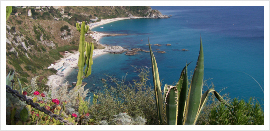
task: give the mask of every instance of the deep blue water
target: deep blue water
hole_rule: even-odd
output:
[[[151,8],[160,10],[163,14],[172,15],[170,19],[135,19],[119,21],[103,25],[104,28],[97,27],[93,29],[94,31],[114,33],[124,33],[130,35],[124,36],[105,37],[100,40],[101,44],[118,45],[129,48],[139,48],[148,49],[148,36],[151,44],[161,44],[161,47],[151,45],[153,50],[159,49],[165,51],[165,54],[154,53],[156,58],[161,79],[163,84],[175,84],[178,80],[182,69],[187,62],[192,62],[188,68],[190,76],[195,67],[199,51],[200,37],[201,34],[205,58],[205,70],[204,79],[212,79],[207,81],[208,85],[213,82],[217,91],[222,91],[221,94],[228,93],[231,98],[239,97],[237,98],[248,100],[251,96],[259,100],[263,104],[264,94],[261,88],[264,88],[264,7],[235,7],[153,7]],[[142,67],[151,67],[151,62],[149,53],[140,52],[137,56],[127,56],[120,54],[115,55],[111,54],[100,56],[94,59],[94,63],[92,67],[92,75],[83,80],[88,83],[86,87],[93,91],[101,88],[101,78],[106,78],[105,74],[116,77],[120,79],[127,73],[127,81],[134,79],[138,79],[138,74],[134,72],[133,66]],[[76,81],[77,73],[75,69],[66,79],[69,81]],[[178,51],[184,48],[190,51]],[[150,79],[149,84],[154,85]],[[172,46],[165,46],[169,43]]]

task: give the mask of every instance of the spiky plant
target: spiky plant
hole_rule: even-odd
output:
[[[197,63],[194,72],[190,86],[189,91],[188,90],[188,82],[187,67],[190,64],[186,64],[181,73],[180,78],[176,86],[165,85],[164,90],[164,98],[162,95],[157,64],[148,39],[151,60],[152,64],[152,70],[156,102],[157,108],[157,112],[159,120],[162,125],[164,122],[164,114],[166,114],[167,120],[167,124],[174,125],[181,125],[185,124],[188,125],[192,125],[196,124],[196,122],[203,106],[207,99],[208,94],[212,92],[219,101],[225,104],[230,107],[217,92],[213,89],[208,90],[202,95],[203,82],[204,68],[204,56],[203,51],[202,40],[200,37],[200,50]],[[165,98],[166,109],[166,113],[164,113],[163,106]],[[188,94],[187,96],[187,90]]]
[[[86,34],[89,29],[89,25],[85,26],[85,22],[83,21],[80,27],[79,23],[76,23],[76,27],[79,32],[80,32],[80,36],[79,51],[80,53],[78,62],[78,66],[79,70],[77,78],[77,82],[76,86],[78,86],[82,84],[82,82],[83,78],[88,77],[91,73],[91,67],[93,63],[93,58],[92,60],[93,55],[93,51],[94,47],[93,43],[91,43],[85,42],[85,32]],[[84,68],[84,66],[85,67],[85,71]],[[83,71],[84,70],[84,73]]]
[[[6,6],[6,22],[9,17],[12,11],[12,6]]]

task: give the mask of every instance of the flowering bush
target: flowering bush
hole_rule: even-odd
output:
[[[52,99],[52,102],[58,105],[59,105],[59,100],[57,99]]]
[[[40,96],[45,97],[45,94],[43,93],[40,94],[42,95]]]
[[[72,115],[73,117],[77,117],[77,114],[73,113]]]
[[[32,94],[37,95],[41,94],[37,91],[36,91]]]

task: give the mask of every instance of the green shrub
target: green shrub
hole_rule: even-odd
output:
[[[31,45],[35,45],[35,41],[29,37],[27,35],[26,38],[27,39],[29,44]]]
[[[71,50],[78,50],[78,46],[72,45],[73,46],[67,45],[64,46],[60,47],[57,48],[58,53],[59,52],[61,52]]]
[[[156,111],[156,107],[154,97],[154,92],[152,88],[146,84],[148,81],[149,70],[143,68],[136,71],[140,71],[139,75],[139,80],[134,80],[132,84],[127,84],[124,77],[123,80],[119,80],[113,77],[109,77],[106,81],[104,80],[104,89],[97,94],[98,98],[97,99],[97,103],[92,103],[89,109],[90,114],[96,122],[98,124],[101,120],[111,121],[114,119],[114,115],[121,113],[126,113],[132,117],[141,117],[147,120],[146,124],[150,125],[154,125],[158,124]],[[115,86],[108,86],[107,83],[114,83]]]
[[[64,31],[65,30],[70,31],[69,27],[67,26],[69,25],[65,25],[61,27],[60,30],[60,31]]]
[[[236,98],[232,100],[231,103],[233,107],[231,108],[229,108],[222,104],[220,104],[216,106],[212,106],[211,110],[210,108],[210,113],[208,114],[207,119],[201,119],[200,124],[215,125],[263,125],[264,123],[264,112],[262,108],[259,103],[260,102],[255,102],[255,100],[251,98],[250,98],[248,102],[246,102],[242,99],[243,100],[239,100]]]
[[[44,51],[48,51],[45,49],[46,48],[42,46],[41,49]]]

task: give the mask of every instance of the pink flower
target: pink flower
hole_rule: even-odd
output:
[[[37,114],[35,115],[39,117],[39,114]]]
[[[77,114],[73,113],[72,115],[73,117],[77,117]]]
[[[89,113],[87,113],[84,115],[88,117],[89,115]]]
[[[23,91],[23,95],[27,95],[27,92],[25,91]]]
[[[41,94],[37,91],[36,91],[32,94],[37,95]]]
[[[58,105],[60,103],[58,99],[52,99],[52,102]]]
[[[45,97],[45,94],[43,93],[40,94],[42,95],[40,96]]]

